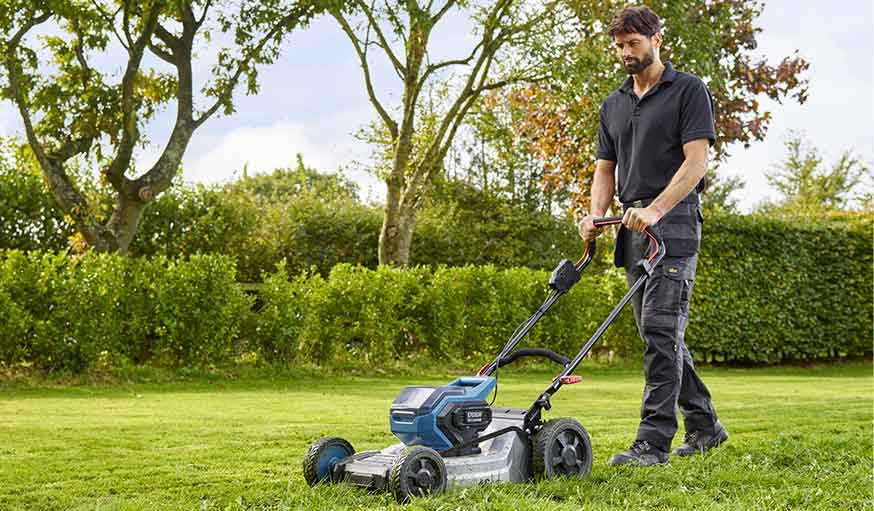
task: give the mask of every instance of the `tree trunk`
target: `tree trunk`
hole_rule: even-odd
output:
[[[116,242],[116,252],[121,255],[125,255],[129,252],[129,247],[136,233],[146,205],[144,202],[119,194],[116,207],[107,225],[114,237]]]
[[[387,193],[383,222],[380,233],[378,251],[379,265],[385,265],[406,266],[409,261],[409,247],[412,237],[413,222],[409,220],[415,213],[403,200],[408,184],[405,179],[405,174],[412,148],[412,122],[405,119],[405,125],[402,126],[401,135],[396,146],[391,173],[386,179]]]
[[[387,203],[382,229],[379,238],[379,265],[405,266],[409,264],[410,251],[415,225],[415,211],[409,207],[399,206],[391,209]]]

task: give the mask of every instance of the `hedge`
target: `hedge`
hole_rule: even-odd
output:
[[[442,267],[433,272],[426,268],[401,269],[382,267],[375,270],[342,264],[334,267],[326,279],[319,275],[300,275],[289,279],[284,267],[266,277],[259,297],[263,302],[255,339],[262,355],[272,362],[297,363],[301,362],[378,364],[401,358],[429,357],[457,361],[475,359],[483,362],[498,352],[518,324],[529,316],[542,302],[548,292],[548,272],[521,268],[500,271],[492,266]],[[571,354],[577,351],[587,332],[592,332],[624,291],[622,282],[613,271],[581,281],[574,290],[555,305],[528,337],[528,342]],[[627,352],[634,330],[632,315],[626,313],[598,349]]]
[[[870,213],[832,213],[819,218],[804,217],[732,216],[719,217],[704,224],[704,238],[687,335],[688,344],[698,359],[769,363],[795,359],[827,358],[871,354],[874,335],[872,331],[874,250],[874,220]]]
[[[235,283],[233,259],[219,256],[193,256],[187,260],[171,261],[161,257],[149,259],[90,253],[80,257],[51,253],[6,251],[0,260],[0,361],[9,364],[27,363],[50,370],[81,370],[98,364],[145,363],[172,366],[210,365],[228,361],[236,352],[235,341],[239,336],[241,320],[251,306],[251,299],[242,294]]]
[[[30,364],[49,369],[82,369],[99,364],[142,363],[175,366],[220,364],[244,354],[276,363],[362,364],[372,366],[403,358],[425,358],[480,362],[495,354],[519,322],[525,319],[547,295],[548,271],[520,268],[502,269],[492,266],[377,268],[338,264],[328,273],[294,273],[282,262],[273,273],[265,273],[256,306],[236,284],[234,259],[223,256],[192,256],[185,259],[131,258],[94,254],[78,257],[49,253],[9,251],[0,256],[0,363]],[[872,218],[848,216],[817,221],[747,217],[724,217],[707,220],[686,340],[696,360],[750,363],[870,355],[872,351]],[[527,342],[568,354],[575,352],[625,292],[625,282],[620,270],[594,268],[533,330]],[[642,348],[629,310],[625,310],[596,349],[634,357]],[[601,257],[610,257],[602,246]]]

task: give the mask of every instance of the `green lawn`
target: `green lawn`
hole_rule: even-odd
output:
[[[0,384],[0,509],[368,509],[398,508],[388,494],[368,494],[343,485],[310,489],[302,480],[301,459],[311,440],[332,433],[349,439],[358,450],[382,447],[393,441],[387,425],[387,407],[403,385],[440,383],[450,377],[319,378],[311,376],[267,380],[251,378],[220,382],[201,377],[182,382],[63,386]],[[562,389],[549,416],[574,416],[590,431],[596,460],[591,476],[584,480],[553,480],[530,484],[485,486],[414,502],[405,509],[481,510],[612,509],[871,509],[874,462],[872,447],[872,364],[858,363],[832,367],[759,369],[703,369],[702,374],[714,394],[716,407],[732,436],[727,444],[703,456],[672,460],[670,466],[641,469],[608,467],[606,459],[632,441],[642,388],[640,369],[580,369],[584,382]],[[548,372],[502,373],[499,404],[525,407],[550,380]]]

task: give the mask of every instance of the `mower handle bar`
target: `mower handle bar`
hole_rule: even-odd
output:
[[[504,363],[500,363],[506,358],[513,355],[513,350],[533,326],[565,291],[557,291],[549,296],[542,306],[513,334],[497,358],[484,366],[478,372],[478,376],[489,376],[499,368],[517,357]],[[521,354],[517,356],[544,356],[565,366],[565,373],[569,374],[579,363],[606,327],[625,304],[634,291],[630,291],[599,330],[574,359],[568,363],[563,364],[557,359],[543,353],[530,353]],[[654,251],[642,262],[647,276],[665,253],[665,245],[658,235],[648,225],[643,232],[655,243]],[[596,243],[592,239],[587,245],[584,253],[574,266],[577,273],[581,273],[590,263],[594,255]],[[617,216],[593,219],[596,226],[603,226],[621,223],[623,217]],[[646,277],[642,277],[634,287],[635,291],[643,282]],[[565,358],[556,354],[559,358]]]
[[[502,367],[509,364],[522,357],[537,357],[546,358],[564,367],[571,361],[569,359],[551,350],[543,348],[522,348],[511,352],[506,356],[500,359],[498,363],[498,367]]]
[[[664,254],[665,249],[664,244],[659,235],[648,225],[644,230],[644,234],[648,236],[653,243],[654,247],[653,252],[647,257],[646,261],[651,264],[656,257]],[[590,263],[595,251],[595,240],[593,239],[587,244],[586,249],[582,257],[578,260],[576,266],[579,273]],[[622,223],[623,216],[612,216],[608,217],[593,218],[593,224],[597,227],[605,227],[609,225],[614,225]]]

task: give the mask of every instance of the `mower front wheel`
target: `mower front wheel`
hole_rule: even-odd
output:
[[[440,454],[430,448],[422,446],[413,446],[402,452],[392,465],[389,476],[389,487],[397,502],[401,504],[407,502],[413,497],[420,497],[442,493],[447,488],[447,473],[445,464]]]
[[[338,437],[322,437],[312,443],[304,457],[303,464],[303,471],[305,479],[309,486],[313,486],[319,483],[329,483],[336,482],[333,477],[333,469],[337,462],[355,453],[354,447],[346,440]]]
[[[587,432],[579,422],[571,418],[558,418],[546,422],[534,438],[533,467],[533,475],[538,478],[546,478],[563,476],[584,477],[590,473],[592,468],[592,450],[591,441]]]

